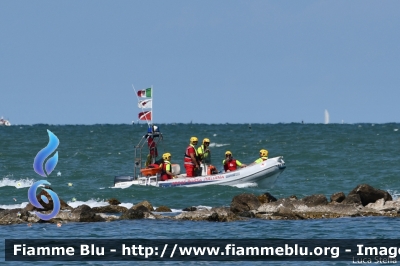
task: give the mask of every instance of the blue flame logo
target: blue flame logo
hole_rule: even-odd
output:
[[[58,152],[57,152],[45,162],[46,158],[48,157],[55,151],[59,144],[59,140],[51,131],[47,130],[49,137],[49,142],[47,146],[38,152],[34,160],[33,167],[36,173],[44,177],[49,176],[56,166],[58,161]],[[60,201],[58,195],[53,191],[49,189],[41,188],[49,194],[52,199],[53,203],[53,211],[49,214],[43,214],[36,212],[36,214],[40,219],[45,220],[49,220],[57,215],[60,210]],[[51,185],[48,181],[44,180],[39,180],[30,187],[28,191],[28,198],[31,204],[37,208],[42,209],[43,207],[38,201],[36,197],[36,192],[38,187],[42,187],[45,185]],[[41,198],[46,204],[50,203],[46,196],[42,195]]]
[[[34,162],[33,167],[36,173],[44,177],[47,177],[53,171],[57,164],[58,160],[58,152],[55,153],[55,155],[48,159],[45,165],[46,174],[44,171],[43,166],[45,159],[55,151],[59,144],[59,140],[58,139],[51,131],[47,130],[49,137],[49,142],[47,146],[40,151],[39,151],[34,160]]]
[[[36,212],[36,214],[40,219],[45,220],[49,220],[57,215],[60,210],[60,202],[58,197],[56,193],[49,189],[43,188],[51,197],[53,201],[53,211],[49,214],[43,214]],[[50,183],[45,180],[41,180],[36,182],[29,188],[28,193],[28,198],[32,205],[40,209],[44,207],[38,202],[38,201],[36,197],[36,192],[38,187],[40,186],[47,185],[51,185],[51,183]],[[46,204],[49,203],[49,202],[46,196],[42,195],[41,198]]]

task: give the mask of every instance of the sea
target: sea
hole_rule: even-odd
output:
[[[389,192],[395,200],[400,195],[400,123],[313,124],[293,123],[270,124],[156,124],[164,136],[158,147],[159,156],[166,151],[172,154],[172,163],[180,164],[183,170],[183,155],[191,137],[196,136],[201,144],[202,138],[209,138],[213,164],[220,170],[225,151],[229,150],[242,163],[249,164],[258,158],[260,149],[267,149],[270,157],[283,156],[287,167],[272,188],[261,188],[251,183],[234,186],[220,186],[163,188],[140,186],[133,186],[124,189],[114,188],[114,176],[133,175],[135,158],[135,147],[147,132],[147,124],[48,125],[43,124],[0,127],[0,209],[24,208],[28,203],[28,190],[35,181],[46,179],[58,196],[74,208],[85,203],[91,207],[108,205],[107,199],[116,198],[127,208],[145,200],[149,201],[155,208],[162,205],[168,206],[173,212],[164,215],[178,215],[184,208],[193,206],[206,208],[229,206],[234,196],[244,193],[259,195],[268,192],[278,199],[295,195],[299,198],[314,194],[324,194],[328,199],[336,192],[348,193],[359,184],[367,184]],[[301,240],[346,239],[400,239],[399,218],[377,217],[350,217],[351,218],[303,220],[274,220],[250,219],[243,221],[226,222],[155,220],[131,220],[91,223],[66,223],[59,227],[51,223],[5,225],[0,226],[0,234],[3,241],[0,245],[1,264],[52,265],[120,265],[142,264],[146,261],[48,261],[13,262],[5,261],[5,239],[124,239],[169,239],[174,240],[199,239],[221,240],[226,239],[297,239]],[[236,261],[149,261],[145,264],[166,264],[213,265],[217,263],[227,265],[345,265],[355,264],[355,261],[268,261],[264,260],[244,261]],[[33,168],[34,157],[49,143],[48,129],[59,138],[58,161],[54,169],[47,178],[38,175]]]

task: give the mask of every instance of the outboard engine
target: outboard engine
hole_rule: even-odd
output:
[[[134,177],[130,176],[115,176],[114,181],[114,187],[115,185],[115,184],[123,182],[132,181],[133,181]]]

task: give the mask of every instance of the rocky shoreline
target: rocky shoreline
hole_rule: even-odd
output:
[[[268,192],[258,196],[247,193],[238,195],[233,198],[229,207],[214,207],[210,209],[198,209],[194,207],[184,208],[182,212],[174,216],[165,215],[172,210],[166,206],[161,206],[155,209],[149,201],[140,202],[129,209],[119,206],[120,202],[116,199],[107,200],[110,205],[92,208],[84,204],[74,209],[61,200],[61,209],[57,216],[48,221],[41,220],[35,215],[35,211],[50,213],[53,208],[52,198],[43,190],[37,197],[38,201],[45,207],[40,211],[30,204],[22,209],[0,209],[0,225],[43,223],[55,223],[59,225],[71,222],[106,222],[130,219],[161,219],[201,221],[227,222],[254,218],[268,220],[294,220],[373,216],[400,217],[400,199],[394,201],[389,193],[366,184],[360,184],[349,192],[347,196],[341,191],[330,196],[330,202],[324,194],[316,194],[299,199],[294,195],[287,198],[277,199]],[[47,204],[40,198],[43,194],[50,200]]]

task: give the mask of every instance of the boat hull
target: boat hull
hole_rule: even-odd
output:
[[[135,179],[132,177],[116,177],[117,182],[115,182],[114,187],[119,188],[124,188],[129,187],[132,185],[153,186],[158,187],[197,187],[211,185],[224,185],[233,186],[248,183],[255,183],[260,187],[272,187],[280,175],[286,167],[282,157],[274,157],[276,158],[271,158],[258,164],[253,164],[247,167],[235,171],[195,177],[186,177],[186,175],[177,175],[180,177],[164,181],[159,181],[157,176],[143,177],[139,177]]]

